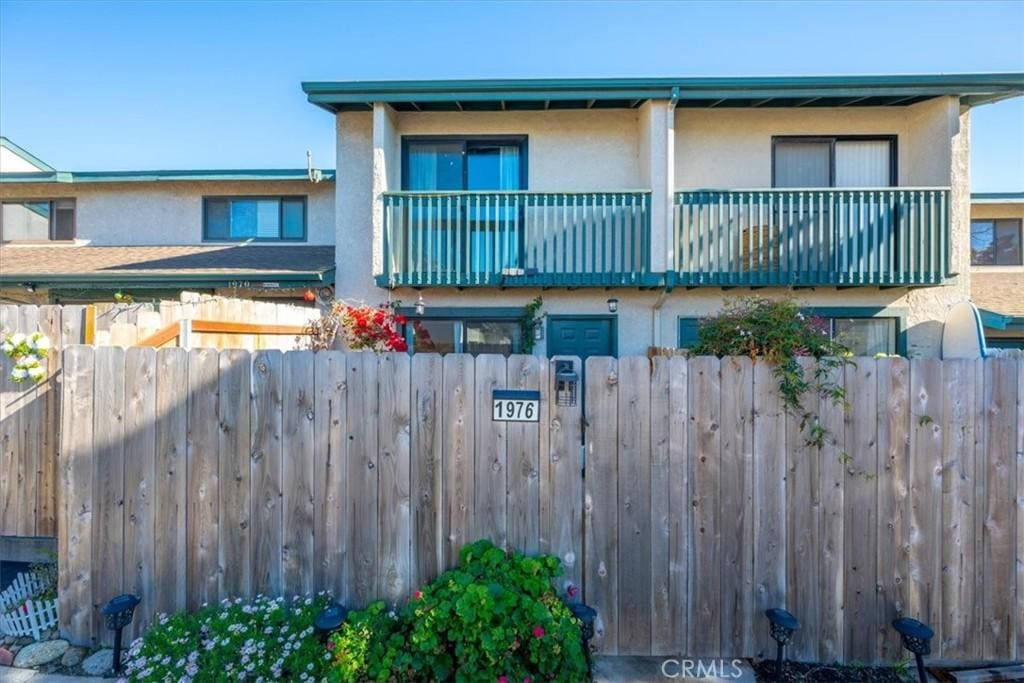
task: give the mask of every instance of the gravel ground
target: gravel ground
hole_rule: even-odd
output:
[[[786,661],[784,665],[783,681],[787,683],[799,681],[829,683],[906,683],[914,681],[915,671],[912,664],[900,668],[847,665],[847,666],[790,662]],[[758,681],[772,682],[777,680],[774,660],[762,660],[754,663],[754,670]]]

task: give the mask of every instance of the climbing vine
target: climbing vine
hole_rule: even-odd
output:
[[[701,321],[697,345],[691,350],[692,354],[721,356],[740,355],[770,362],[786,412],[801,417],[801,430],[805,430],[807,446],[823,449],[830,433],[814,412],[803,410],[802,397],[809,393],[827,400],[834,405],[848,409],[845,388],[831,379],[835,370],[851,363],[852,353],[848,347],[830,337],[826,319],[803,315],[798,303],[791,299],[772,300],[758,297],[746,297],[728,302],[719,314]],[[807,357],[815,359],[813,372],[808,376],[798,359]],[[853,460],[844,452],[838,457],[845,466]]]
[[[542,318],[539,314],[543,304],[542,298],[538,296],[525,306],[524,313],[520,321],[522,336],[523,353],[531,354],[536,344],[535,330],[541,323]]]

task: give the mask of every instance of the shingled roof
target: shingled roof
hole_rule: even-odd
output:
[[[10,245],[0,246],[0,284],[32,284],[36,286],[65,285],[75,283],[92,285],[167,286],[202,283],[208,286],[283,286],[333,282],[334,246],[274,246],[243,244],[237,245],[162,246],[86,246]]]

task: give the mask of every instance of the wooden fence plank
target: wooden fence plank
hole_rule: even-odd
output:
[[[411,398],[411,363],[409,355],[404,353],[381,354],[379,365],[379,498],[378,506],[379,532],[378,548],[379,588],[382,598],[392,606],[403,603],[411,590],[412,575],[411,550],[410,464]]]
[[[755,610],[754,600],[753,455],[753,367],[751,359],[741,357],[721,360],[720,365],[721,388],[720,409],[720,512],[719,516],[721,567],[721,652],[723,656],[747,656],[755,652],[754,631],[760,619]]]
[[[651,594],[650,598],[651,654],[677,654],[673,648],[672,619],[672,609],[670,601],[671,561],[671,469],[668,444],[670,437],[670,365],[668,357],[656,357],[651,359],[652,369],[650,384],[650,415],[649,419],[651,463],[650,474],[651,481],[650,508],[651,548]]]
[[[943,532],[941,556],[942,573],[941,582],[942,627],[940,648],[943,658],[968,658],[976,649],[980,625],[975,619],[975,574],[978,570],[975,559],[974,511],[975,466],[974,445],[976,385],[973,361],[950,360],[943,363],[943,399],[942,508]]]
[[[785,605],[786,591],[786,528],[785,505],[786,447],[786,419],[785,410],[771,366],[765,361],[754,363],[754,394],[753,459],[755,464],[753,491],[754,526],[754,571],[755,603],[757,612],[763,614],[764,610]],[[763,656],[775,650],[766,628],[755,629],[755,642],[756,654]],[[703,400],[693,395],[690,402],[696,404]]]
[[[189,608],[194,610],[203,604],[218,600],[219,574],[218,558],[219,486],[219,440],[217,428],[218,406],[218,355],[215,349],[196,349],[189,352],[188,369],[188,475],[187,540],[188,588]]]
[[[908,606],[907,583],[909,568],[905,549],[909,541],[908,534],[907,506],[908,490],[906,485],[910,464],[910,424],[909,363],[903,358],[887,358],[877,360],[877,381],[878,477],[877,482],[878,506],[877,585],[876,601],[878,658],[883,661],[895,661],[903,656],[900,637],[891,626],[892,621],[906,612]]]
[[[1017,479],[1015,469],[1017,393],[1016,363],[1013,359],[996,357],[985,364],[986,441],[987,491],[982,554],[981,558],[984,581],[981,598],[983,606],[982,649],[984,659],[1003,661],[1012,659],[1015,647],[1014,622],[1022,617],[1018,614],[1015,619],[1013,612],[1016,601],[1016,581],[1014,543],[1016,501],[1015,488]]]
[[[531,555],[539,553],[539,514],[540,422],[507,423],[507,525],[509,546]],[[541,363],[539,358],[529,355],[513,355],[508,358],[507,371],[508,389],[540,391]]]
[[[335,596],[344,593],[343,571],[347,540],[342,526],[347,502],[346,474],[347,468],[345,431],[347,426],[347,383],[345,355],[338,351],[324,351],[316,354],[315,363],[316,400],[315,405],[314,505],[315,587],[319,590],[330,589]]]
[[[585,499],[584,505],[586,542],[584,585],[585,589],[584,601],[599,611],[593,644],[597,651],[609,655],[617,654],[618,650],[618,496],[617,482],[618,462],[618,368],[616,359],[607,357],[592,357],[587,359],[585,373],[587,378],[585,400],[587,413]]]
[[[44,413],[42,395],[39,385],[31,381],[26,381],[19,386],[18,400],[16,405],[18,428],[16,467],[21,512],[18,516],[17,535],[24,536],[31,536],[36,534],[39,475],[42,469],[42,421]],[[27,335],[39,331],[39,306],[19,306],[19,329]]]
[[[583,453],[583,415],[582,396],[585,388],[579,383],[574,405],[561,405],[557,397],[557,380],[554,362],[548,365],[548,411],[550,428],[547,437],[548,454],[542,452],[541,475],[547,482],[542,481],[542,501],[541,534],[551,542],[548,551],[560,559],[564,573],[558,588],[563,595],[572,586],[578,587],[582,585],[583,565],[583,464],[581,460]],[[566,356],[578,373],[584,368],[579,358]]]
[[[285,593],[303,594],[313,590],[314,572],[314,513],[313,509],[315,424],[315,373],[314,354],[308,350],[284,354],[283,371],[283,389],[282,446],[283,454],[282,487],[283,535],[282,558],[282,582]]]
[[[14,363],[5,355],[0,355],[0,416],[0,491],[4,494],[0,501],[0,535],[19,535],[21,522],[25,515],[22,498],[24,490],[19,479],[19,470],[18,461],[20,454],[19,417],[21,386],[10,378]],[[13,305],[0,305],[0,340],[20,330],[20,322],[18,307]]]
[[[847,474],[844,486],[845,519],[857,522],[847,525],[845,532],[846,577],[845,582],[845,619],[846,642],[844,648],[846,657],[864,661],[873,661],[876,651],[878,622],[876,604],[877,530],[877,390],[877,362],[873,359],[857,358],[855,366],[846,370],[846,389],[850,407],[846,421],[846,449]]]
[[[250,355],[247,351],[235,349],[219,352],[219,419],[219,530],[220,596],[230,598],[252,596],[250,481],[251,458],[250,411],[251,374]]]
[[[94,609],[99,609],[111,598],[124,592],[123,548],[125,528],[123,509],[125,493],[124,478],[125,460],[125,351],[119,347],[97,348],[95,359],[95,384],[94,439],[95,446],[93,462],[94,494],[92,580]],[[112,634],[102,628],[97,636],[106,644],[112,643]]]
[[[493,421],[490,408],[493,390],[505,388],[507,382],[506,363],[504,356],[493,354],[480,354],[475,359],[475,402],[477,407],[475,432],[474,463],[474,512],[473,539],[488,538],[498,546],[504,548],[507,544],[507,511],[506,507],[507,487],[507,434],[505,421]]]
[[[348,504],[346,530],[349,534],[346,566],[346,587],[356,605],[362,606],[379,597],[378,585],[378,471],[378,366],[376,354],[367,352],[346,354],[348,382],[347,404],[348,464]]]
[[[710,655],[719,651],[721,646],[722,614],[722,525],[720,504],[722,480],[721,425],[721,362],[715,357],[697,357],[690,360],[690,396],[699,398],[692,407],[691,417],[690,448],[693,454],[691,475],[693,516],[693,532],[689,640],[694,656]]]
[[[153,501],[154,527],[154,573],[155,591],[153,608],[156,613],[171,613],[187,608],[187,513],[188,479],[187,455],[188,449],[188,352],[179,348],[160,349],[156,355],[156,370],[155,481]]]
[[[452,566],[456,564],[462,546],[472,541],[472,513],[474,498],[473,458],[475,418],[474,402],[475,366],[473,357],[465,354],[448,354],[443,359],[443,395],[444,433],[443,454],[444,510],[445,566]]]
[[[130,348],[125,353],[125,377],[124,514],[124,589],[139,596],[142,602],[128,632],[133,638],[139,636],[151,622],[155,612],[155,537],[154,499],[156,483],[156,355],[154,349]]]
[[[443,372],[442,357],[436,354],[415,354],[412,358],[412,391],[413,409],[410,454],[410,487],[412,498],[413,585],[424,585],[444,570],[444,552],[447,545],[442,537],[443,520],[442,473],[442,442],[443,426],[442,401]]]
[[[39,330],[51,340],[52,349],[47,359],[47,378],[38,388],[43,411],[40,432],[41,458],[38,475],[35,534],[41,536],[55,536],[57,532],[57,464],[59,449],[60,401],[60,378],[62,359],[60,351],[64,346],[61,325],[61,307],[54,305],[40,306],[39,321]]]
[[[845,403],[826,395],[819,397],[820,424],[824,430],[823,444],[818,456],[820,461],[820,489],[822,493],[820,524],[821,553],[819,575],[820,608],[819,623],[819,658],[823,661],[842,661],[845,642],[844,604],[846,560],[844,539],[845,485],[845,472],[844,455],[846,451],[845,430]],[[837,366],[826,373],[823,380],[832,386],[846,387],[845,375],[847,368]]]
[[[62,491],[58,533],[59,595],[59,623],[62,636],[77,644],[92,643],[96,614],[92,606],[93,491],[94,429],[93,413],[95,405],[94,383],[95,353],[93,348],[75,345],[64,350],[63,367],[60,482]]]
[[[913,359],[911,363],[910,397],[911,401],[911,428],[909,479],[909,546],[907,595],[908,615],[932,624],[937,633],[941,633],[941,585],[942,503],[942,444],[944,433],[942,363],[935,359]]]
[[[282,576],[283,517],[282,503],[283,489],[283,403],[284,399],[283,370],[283,354],[277,350],[264,350],[252,354],[250,418],[251,429],[250,482],[251,491],[250,514],[252,525],[252,588],[256,594],[279,595],[283,591]]]
[[[670,506],[672,523],[670,561],[670,603],[672,610],[673,649],[675,653],[689,652],[688,629],[689,580],[692,531],[692,516],[688,435],[690,424],[688,361],[682,357],[671,357],[670,362],[670,439],[669,448],[670,470]]]

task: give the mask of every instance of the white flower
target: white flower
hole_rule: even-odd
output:
[[[25,368],[15,367],[11,373],[11,378],[16,382],[22,381],[28,377],[28,372]]]
[[[10,343],[15,347],[20,346],[26,341],[26,335],[22,333],[14,333],[9,339]]]
[[[44,377],[46,373],[46,369],[39,366],[29,368],[28,373],[29,377],[36,380],[40,379]]]

